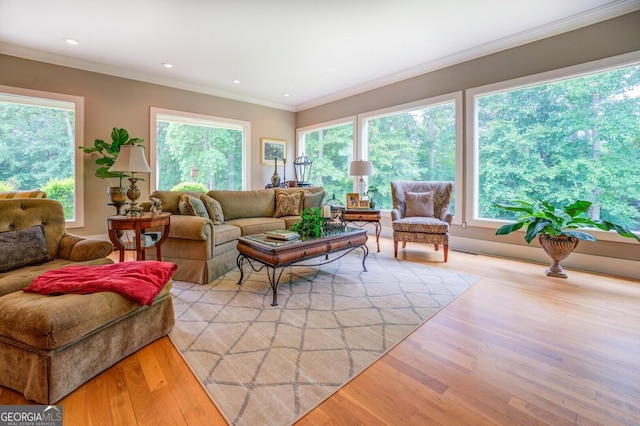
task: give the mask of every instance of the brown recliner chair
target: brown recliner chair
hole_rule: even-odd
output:
[[[453,186],[453,182],[437,181],[392,181],[391,186],[391,191],[393,206],[391,213],[394,244],[394,257],[397,257],[398,242],[402,240],[404,249],[407,242],[434,244],[437,251],[441,243],[444,247],[444,263],[448,260],[449,229],[454,215],[449,212],[449,207]]]

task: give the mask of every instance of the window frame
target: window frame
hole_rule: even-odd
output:
[[[461,225],[462,221],[463,200],[464,166],[463,162],[464,158],[463,117],[463,91],[457,91],[402,104],[362,113],[357,116],[358,120],[357,133],[359,143],[355,144],[354,154],[363,153],[356,158],[361,158],[365,160],[368,158],[368,141],[366,129],[366,123],[368,120],[439,105],[447,103],[454,102],[456,140],[455,147],[456,151],[455,156],[455,204],[459,210],[453,217],[452,224]],[[354,177],[354,189],[357,182]],[[385,212],[391,212],[387,209],[384,209]]]
[[[20,96],[45,100],[41,103],[35,104],[46,107],[47,101],[54,101],[54,103],[59,101],[72,103],[75,105],[74,112],[75,116],[73,161],[74,165],[74,198],[75,220],[65,220],[65,227],[69,229],[74,228],[80,228],[84,227],[84,153],[78,148],[84,145],[84,97],[45,91],[0,85],[0,92],[10,95]]]
[[[568,80],[595,73],[604,72],[635,65],[640,65],[640,51],[630,53],[554,70],[467,89],[465,95],[466,114],[465,118],[466,136],[466,163],[468,167],[465,183],[467,190],[464,207],[465,226],[496,229],[505,224],[514,222],[495,219],[478,218],[479,169],[478,128],[477,99],[482,96],[555,82],[561,80]],[[589,228],[588,232],[598,233],[596,238],[600,240],[631,243],[636,241],[622,237],[613,231],[607,232]],[[525,232],[524,229],[517,232]]]
[[[302,135],[304,133],[312,132],[351,124],[353,129],[352,136],[352,144],[353,148],[352,155],[352,159],[355,158],[357,135],[357,116],[354,115],[308,126],[296,129],[296,148],[295,157],[297,158],[305,153],[304,146],[304,141]],[[348,176],[349,168],[349,164],[346,164],[345,172]],[[356,182],[355,177],[352,181],[355,189]],[[353,160],[349,160],[349,162]]]
[[[154,107],[150,107],[150,139],[149,152],[150,164],[152,164],[152,171],[150,175],[150,194],[157,190],[158,183],[157,142],[157,124],[159,116],[170,116],[179,118],[182,120],[175,120],[186,124],[200,125],[204,123],[207,125],[214,123],[221,125],[215,127],[223,127],[237,129],[242,129],[243,134],[242,147],[242,190],[246,190],[249,186],[250,180],[249,169],[248,165],[251,160],[251,153],[247,142],[251,140],[250,129],[251,131],[251,123],[247,121],[197,113]]]

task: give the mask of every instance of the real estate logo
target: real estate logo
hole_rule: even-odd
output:
[[[63,417],[62,406],[52,405],[30,405],[26,406],[16,405],[0,405],[0,426],[62,426],[62,421]]]

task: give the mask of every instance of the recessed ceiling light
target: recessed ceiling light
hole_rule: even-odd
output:
[[[232,83],[236,84],[240,84],[240,80],[236,80],[238,79],[232,81],[234,82]]]
[[[76,45],[80,44],[79,41],[71,38],[66,37],[62,39],[68,44],[72,45]]]
[[[173,65],[169,63],[162,63],[162,66],[166,68],[173,68]]]
[[[284,98],[285,97],[289,97],[291,95],[288,93],[283,93]]]

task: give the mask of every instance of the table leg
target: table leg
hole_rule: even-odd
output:
[[[273,294],[273,298],[271,306],[276,306],[278,305],[277,300],[277,289],[280,277],[278,275],[277,282],[276,279],[276,268],[274,267],[271,272],[270,282]]]

